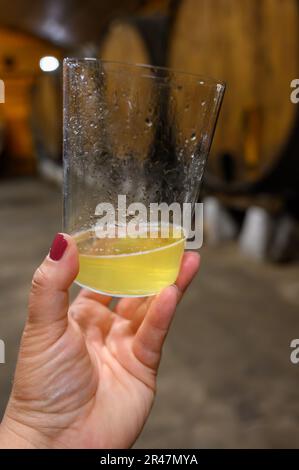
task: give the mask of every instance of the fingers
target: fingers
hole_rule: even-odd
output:
[[[200,257],[198,253],[190,251],[185,253],[183,257],[179,274],[175,284],[177,286],[179,293],[179,300],[181,299],[184,293],[188,287],[195,276],[199,269],[200,263]]]
[[[87,289],[81,289],[74,302],[78,301],[76,300],[87,299],[94,300],[99,303],[103,305],[108,306],[112,300],[112,297],[101,294]]]
[[[171,286],[163,290],[159,295],[154,298],[150,304],[147,312],[137,332],[134,340],[133,349],[136,357],[145,365],[153,369],[157,369],[160,360],[162,348],[173,318],[177,304],[198,271],[200,259],[198,254],[193,252],[189,252],[184,255],[179,275],[177,280],[175,286]]]
[[[178,299],[178,293],[175,286],[170,286],[164,290],[154,298],[145,317],[134,338],[133,351],[138,360],[148,367],[156,370],[160,361],[161,352],[163,344],[171,323],[174,314]]]
[[[68,234],[57,234],[53,242],[50,252],[43,262],[33,275],[32,286],[29,299],[29,315],[28,320],[31,324],[46,325],[50,327],[55,322],[60,322],[62,329],[67,323],[67,313],[69,304],[68,295],[68,289],[77,275],[79,267],[77,248],[74,240]]]
[[[113,315],[108,307],[97,301],[84,296],[77,297],[71,305],[69,309],[69,317],[70,323],[75,322],[79,327],[84,336],[90,340],[96,341],[100,344],[105,336],[108,334],[113,322]]]
[[[147,298],[141,297],[138,297],[134,298],[122,298],[117,304],[115,308],[115,312],[119,315],[127,319],[131,319],[134,315],[134,314],[142,304],[146,302]]]
[[[144,317],[153,298],[154,297],[149,297],[145,298],[124,298],[120,300],[115,309],[115,312],[125,318],[133,321],[135,326],[139,326]],[[178,289],[178,296],[180,300],[184,292],[199,269],[200,259],[198,252],[186,252],[183,257],[178,278],[177,279],[175,284]]]
[[[85,331],[90,327],[97,326],[99,329],[103,324],[112,320],[112,313],[109,309],[108,306],[112,298],[107,296],[90,291],[87,289],[82,289],[69,308],[69,317],[73,320],[77,322],[82,330]]]

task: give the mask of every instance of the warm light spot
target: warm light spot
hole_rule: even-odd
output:
[[[41,58],[39,64],[42,71],[46,72],[50,72],[56,70],[59,66],[59,62],[57,58],[53,56],[46,56]]]

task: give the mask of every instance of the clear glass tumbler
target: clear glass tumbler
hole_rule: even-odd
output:
[[[76,282],[80,285],[104,294],[116,296],[145,296],[155,294],[175,281],[188,236],[188,231],[182,221],[185,212],[192,218],[198,198],[204,170],[225,88],[222,83],[194,75],[157,67],[100,61],[96,59],[66,59],[64,64],[64,229],[76,239],[79,251],[80,269]]]

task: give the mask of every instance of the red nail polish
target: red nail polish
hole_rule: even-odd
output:
[[[55,237],[52,244],[49,255],[51,259],[55,261],[59,261],[62,257],[66,249],[68,244],[67,241],[62,234],[58,233]]]

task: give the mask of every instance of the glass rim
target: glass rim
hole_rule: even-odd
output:
[[[75,58],[77,57],[65,57],[63,60],[63,65],[78,63],[86,63],[95,61],[100,63],[109,64],[121,65],[123,66],[134,67],[138,69],[146,69],[144,70],[152,69],[156,69],[169,72],[173,74],[196,78],[198,80],[204,82],[199,84],[203,86],[211,85],[216,86],[221,86],[223,91],[226,87],[226,82],[211,77],[175,69],[170,67],[162,66],[158,66],[150,64],[136,63],[125,62],[121,61],[103,60],[99,58],[89,57]]]

